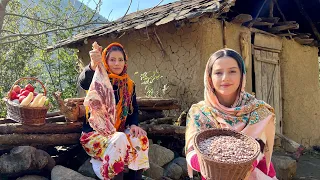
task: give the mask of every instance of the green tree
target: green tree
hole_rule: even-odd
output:
[[[97,15],[102,1],[98,1],[96,10],[92,10],[84,6],[80,6],[76,7],[71,0],[64,1],[60,0],[51,1],[47,0],[39,0],[36,2],[12,0],[2,0],[0,3],[0,90],[0,96],[4,97],[11,87],[14,81],[22,77],[36,77],[42,81],[47,89],[50,100],[53,105],[52,108],[56,109],[56,104],[51,95],[52,92],[59,91],[63,92],[63,98],[76,96],[77,77],[79,72],[80,61],[78,63],[77,51],[73,49],[58,49],[52,52],[46,52],[46,47],[60,40],[68,38],[96,24],[106,23],[101,21]],[[3,101],[0,101],[0,117],[5,116],[6,109]],[[40,92],[42,90],[37,87]],[[67,5],[62,3],[67,2]],[[23,83],[18,85],[24,85]]]

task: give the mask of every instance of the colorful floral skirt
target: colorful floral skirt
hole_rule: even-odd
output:
[[[149,143],[147,136],[143,136],[139,138],[131,137],[130,133],[117,132],[114,134],[107,137],[101,135],[94,131],[93,132],[85,133],[83,132],[80,138],[80,142],[87,153],[90,156],[97,162],[97,161],[101,163],[100,169],[100,173],[98,177],[101,175],[102,179],[108,180],[112,178],[124,170],[124,166],[127,165],[129,169],[136,170],[149,168],[149,161],[148,157]]]

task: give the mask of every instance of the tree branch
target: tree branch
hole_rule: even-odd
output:
[[[312,20],[309,16],[305,10],[303,6],[299,0],[294,0],[297,5],[299,9],[301,14],[303,15],[310,25],[312,30],[318,41],[320,41],[320,34]]]
[[[14,37],[27,36],[36,36],[49,33],[52,32],[61,31],[65,30],[74,29],[80,27],[86,26],[92,24],[88,22],[85,23],[80,25],[78,25],[74,26],[65,28],[57,28],[44,31],[38,33],[34,33],[20,34],[15,34],[6,36],[2,38],[0,38],[0,42],[1,41],[5,39]]]
[[[75,29],[81,27],[83,27],[95,24],[105,24],[105,22],[91,22],[99,9],[100,6],[102,1],[100,0],[99,1],[90,19],[83,23],[79,22],[79,24],[74,26],[68,27],[64,27],[62,24],[58,23],[50,23],[43,19],[32,17],[30,17],[26,15],[11,13],[5,13],[5,9],[4,8],[1,12],[1,8],[0,9],[0,25],[2,25],[3,24],[4,16],[14,16],[28,19],[34,21],[43,23],[49,25],[55,26],[59,26],[59,27],[51,29],[46,30],[41,32],[33,33],[16,33],[10,32],[13,34],[7,35],[5,36],[0,38],[0,44],[6,44],[16,42],[19,40],[16,40],[4,42],[3,41],[9,38],[20,37],[26,37],[37,36],[53,32],[62,31],[71,29]],[[4,3],[8,2],[11,0],[7,0],[2,2],[0,6],[1,7],[7,6]],[[71,15],[77,14],[77,13],[81,9],[79,9],[75,12],[71,13]],[[0,35],[3,31],[1,27],[0,31]],[[65,17],[65,22],[66,20],[71,17]],[[2,17],[1,14],[2,12],[4,12],[3,13]],[[21,41],[24,38],[20,38]]]
[[[36,21],[46,24],[58,26],[57,25],[61,26],[59,25],[61,24],[56,24],[50,23],[40,19],[34,18],[28,16],[22,15],[11,13],[5,13],[5,16],[9,15],[7,16],[13,16],[25,18]]]
[[[148,13],[160,5],[163,1],[164,0],[161,0],[157,5],[147,11],[142,15],[144,15]]]
[[[10,0],[1,0],[0,3],[0,29],[2,29],[3,25],[3,24],[5,13],[6,8],[7,4]],[[1,36],[1,32],[0,30],[0,34]],[[0,41],[1,43],[1,39]]]
[[[130,0],[130,3],[126,12],[123,17],[122,17],[120,21],[122,22],[123,19],[127,14],[131,6],[132,2],[132,0]]]

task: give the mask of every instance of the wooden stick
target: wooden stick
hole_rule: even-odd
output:
[[[299,29],[299,24],[295,23],[297,24],[290,24],[279,26],[273,27],[269,29],[271,32],[277,32],[285,30],[294,29]]]
[[[148,107],[157,106],[162,106],[176,104],[178,103],[178,100],[173,98],[164,99],[162,98],[145,98],[139,97],[137,98],[137,102],[139,106],[139,107],[144,106],[150,106]]]
[[[242,24],[246,22],[248,22],[252,20],[252,16],[249,14],[240,14],[236,16],[231,22],[231,23],[235,23]]]
[[[3,145],[15,145],[19,146],[24,145],[41,144],[46,145],[66,145],[75,144],[79,143],[80,133],[72,133],[68,134],[10,134],[0,135],[0,144]]]
[[[58,116],[57,116],[46,118],[46,122],[48,123],[57,122],[65,122],[66,120],[65,121],[65,116],[64,115],[60,115]]]
[[[310,25],[318,41],[320,41],[320,34],[312,20],[309,16],[307,12],[305,10],[303,6],[299,0],[294,0],[297,5],[299,9],[301,14],[303,15]]]
[[[222,38],[224,39],[222,39],[223,41],[223,48],[227,48],[226,39],[226,24],[224,18],[222,21],[222,26],[223,30],[222,28],[223,36]]]
[[[47,118],[50,117],[59,116],[60,115],[60,111],[57,111],[53,112],[48,112],[46,116]]]
[[[261,10],[262,10],[264,6],[267,1],[268,0],[265,0],[259,10],[253,21],[248,25],[248,28],[251,28],[253,24],[253,22],[257,19],[261,12]]]
[[[273,0],[271,0],[269,6],[269,17],[273,17],[273,14],[274,4]]]
[[[180,109],[180,106],[175,104],[171,105],[163,106],[147,107],[139,107],[140,110],[167,110]]]
[[[145,130],[148,134],[155,135],[173,136],[177,136],[183,138],[184,138],[185,134],[185,131],[186,127],[184,126],[178,126],[166,124],[156,125],[157,126],[153,125],[145,124],[144,125],[140,125],[141,128]]]
[[[158,124],[168,124],[172,123],[172,121],[174,117],[163,117],[165,118],[150,119],[145,121],[141,123],[140,124],[140,125],[149,124],[155,125]]]
[[[69,123],[65,122],[62,122],[58,123],[47,123],[41,126],[31,126],[25,125],[18,123],[14,123],[0,124],[0,134],[14,134],[12,133],[19,134],[44,134],[59,133],[80,133],[82,129],[82,123],[80,122]]]
[[[273,1],[277,8],[281,16],[282,16],[284,22],[285,21],[286,22],[287,21],[281,9],[280,8],[279,4],[278,4],[277,0],[273,0]],[[288,28],[288,33],[291,33],[289,29]],[[291,40],[292,38],[292,36],[288,36],[290,37]]]

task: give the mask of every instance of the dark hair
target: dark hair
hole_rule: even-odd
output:
[[[112,46],[111,48],[110,46],[110,50],[109,48],[106,54],[106,60],[108,60],[110,53],[116,51],[120,51],[123,55],[125,61],[127,61],[127,58],[125,53],[122,47],[118,46]]]
[[[240,54],[235,51],[231,49],[222,49],[215,52],[215,53],[211,55],[208,61],[207,67],[207,71],[210,78],[212,78],[212,71],[213,65],[216,60],[220,58],[226,57],[230,57],[236,61],[240,70],[241,76],[240,82],[243,82],[243,77],[245,73],[245,68],[243,59]],[[239,88],[238,90],[240,91],[242,87],[242,83],[240,83]]]
[[[245,72],[245,68],[243,59],[240,54],[235,51],[231,49],[223,49],[216,51],[214,54],[213,53],[209,59],[208,70],[209,76],[211,76],[212,70],[213,65],[216,60],[223,57],[230,57],[234,59],[237,63],[241,73],[241,79],[242,81],[242,76]]]

